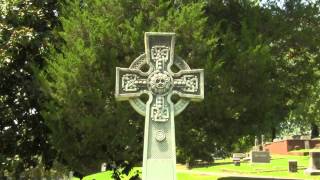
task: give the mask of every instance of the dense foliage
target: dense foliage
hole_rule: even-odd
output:
[[[139,54],[145,52],[143,43],[144,31],[176,31],[178,36],[177,53],[183,55],[189,55],[190,63],[196,64],[200,63],[205,64],[206,60],[210,58],[214,45],[214,38],[206,34],[205,28],[206,19],[203,15],[203,3],[192,3],[181,6],[170,3],[142,1],[141,3],[124,1],[94,1],[83,3],[77,2],[69,4],[68,8],[63,11],[61,17],[64,30],[61,34],[66,43],[62,50],[63,54],[55,51],[49,59],[50,63],[47,70],[44,74],[44,89],[52,99],[44,105],[48,110],[43,113],[47,123],[53,131],[52,138],[54,144],[71,167],[78,170],[84,174],[95,172],[103,162],[114,163],[119,167],[126,166],[141,160],[143,129],[144,118],[135,113],[127,103],[117,103],[114,98],[115,66],[127,67]]]
[[[40,110],[41,93],[37,82],[35,69],[42,69],[44,62],[44,56],[48,49],[48,44],[57,38],[53,35],[52,30],[59,25],[55,12],[58,6],[57,1],[17,0],[1,0],[0,5],[0,103],[0,176],[1,180],[5,169],[6,170],[17,175],[22,171],[31,166],[35,166],[39,161],[39,157],[42,156],[42,161],[46,166],[50,166],[54,153],[48,141],[48,134],[49,130],[45,124],[42,117],[39,112]]]

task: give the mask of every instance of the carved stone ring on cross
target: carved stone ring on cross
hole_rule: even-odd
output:
[[[148,87],[154,94],[163,95],[167,94],[172,86],[173,81],[171,75],[168,73],[163,73],[155,71],[154,73],[150,74],[147,81]],[[134,97],[129,99],[129,101],[132,107],[140,114],[144,116],[145,116],[146,112],[146,104],[138,97]],[[190,103],[190,99],[186,98],[180,98],[176,104],[175,102],[174,108],[174,112],[175,116],[179,115],[188,105]],[[145,52],[133,61],[129,68],[134,69],[141,70],[143,66],[147,64],[147,62],[145,56]],[[186,62],[181,58],[179,56],[175,56],[174,65],[180,70],[190,70],[190,68]]]

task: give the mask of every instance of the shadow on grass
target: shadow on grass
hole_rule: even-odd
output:
[[[288,169],[280,169],[276,170],[275,169],[271,170],[260,170],[250,171],[246,171],[246,173],[257,173],[255,172],[264,173],[281,172],[288,172]],[[229,173],[240,173],[244,171],[241,170],[234,170],[224,169],[220,169],[224,172]],[[299,168],[297,169],[302,171],[306,169],[307,168]]]
[[[213,163],[214,166],[224,165],[233,164],[233,162],[221,162],[217,163]]]
[[[222,162],[216,163],[212,162],[214,163],[208,163],[200,164],[192,165],[192,168],[200,168],[204,167],[217,166],[226,165],[231,164],[235,164],[232,162]],[[241,163],[245,163],[247,162],[243,162]]]
[[[288,169],[276,169],[278,170],[273,169],[271,170],[258,170],[251,173],[257,172],[261,173],[276,172],[288,172]],[[304,170],[308,167],[301,166],[303,167],[298,167],[297,170]]]
[[[194,164],[190,167],[191,169],[196,168],[211,167],[209,166],[217,165],[213,163],[209,163],[205,162],[207,163],[200,163]]]
[[[229,177],[222,177],[217,179],[220,180],[282,180],[282,179],[276,178],[266,178],[250,177],[240,177],[233,176]],[[297,179],[284,179],[285,180],[299,180]]]

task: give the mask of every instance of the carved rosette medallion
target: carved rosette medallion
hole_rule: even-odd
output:
[[[150,74],[150,75],[147,80],[147,82],[149,90],[153,92],[153,94],[160,95],[164,95],[168,93],[171,89],[173,85],[173,80],[171,75],[167,72],[165,72],[155,71],[154,73]]]

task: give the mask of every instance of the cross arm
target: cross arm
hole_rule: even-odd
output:
[[[116,70],[116,81],[115,96],[117,100],[128,100],[129,98],[138,97],[146,90],[147,90],[147,73],[142,72],[141,70],[135,69],[123,68],[117,67]]]
[[[175,74],[174,77],[174,83],[173,92],[184,98],[188,98],[193,101],[201,101],[204,97],[204,73],[203,69],[195,69],[193,70],[182,70]]]

